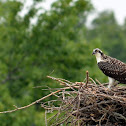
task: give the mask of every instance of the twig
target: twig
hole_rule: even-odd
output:
[[[95,94],[93,95],[101,96],[112,99],[116,100],[120,102],[126,103],[126,98],[121,97],[117,96],[112,96],[105,94]]]
[[[73,87],[73,85],[71,85],[66,82],[65,82],[61,80],[65,80],[66,79],[54,78],[56,77],[46,76],[49,78],[57,81],[61,83],[67,85],[65,86],[69,86],[72,90],[76,91]]]
[[[104,87],[100,82],[100,81],[96,79],[95,78],[96,82],[98,82],[99,85],[103,87]]]
[[[80,92],[78,92],[78,105],[77,110],[78,112],[77,113],[78,125],[79,126],[80,126],[79,118],[80,118],[79,112],[80,104],[80,100],[81,100],[80,96]]]
[[[52,95],[53,95],[63,90],[70,89],[70,87],[66,87],[64,88],[63,88],[54,92],[53,92],[48,95],[37,100],[28,105],[22,107],[18,107],[15,109],[7,111],[0,112],[0,114],[5,113],[11,113],[16,111],[19,110],[27,108],[43,100],[51,96]]]
[[[45,110],[45,125],[47,126],[47,110]]]
[[[97,85],[95,81],[90,77],[88,78],[96,85]]]
[[[45,102],[41,104],[41,107],[45,109],[45,114],[50,113],[48,112],[52,113],[53,111],[57,111],[57,113],[51,118],[47,118],[46,114],[45,117],[45,125],[47,126],[48,124],[53,126],[64,125],[69,125],[73,126],[74,125],[78,126],[89,125],[114,125],[112,124],[118,125],[122,125],[126,123],[126,94],[126,88],[124,87],[118,87],[114,88],[111,90],[107,90],[105,86],[100,83],[96,78],[96,80],[98,84],[91,78],[89,76],[88,70],[86,73],[86,84],[82,82],[73,83],[64,79],[52,77],[48,76],[48,77],[61,83],[65,86],[67,87],[63,88],[55,88],[56,91],[52,92],[54,90],[49,88],[47,89],[51,91],[51,93],[50,94],[35,101],[30,104],[23,107],[18,107],[14,105],[15,109],[13,110],[1,112],[0,113],[8,113],[16,111],[22,109],[27,108],[39,102],[40,104],[40,101],[53,95],[57,96],[56,93],[58,93],[58,99],[56,96],[56,99]],[[50,124],[54,118],[53,122],[55,123],[51,124]],[[90,79],[92,82],[88,83]],[[84,85],[86,86],[81,86]],[[69,89],[71,90],[66,90]]]
[[[113,112],[114,115],[119,117],[120,119],[124,119],[126,122],[126,117],[123,116],[123,115],[116,112]]]
[[[86,87],[87,89],[87,85],[89,81],[89,74],[87,70],[86,73]]]
[[[103,119],[103,117],[104,119],[107,113],[104,113],[100,119],[99,122],[99,126],[102,126],[101,123]]]

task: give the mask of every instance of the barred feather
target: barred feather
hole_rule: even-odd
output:
[[[113,78],[121,83],[122,83],[126,84],[126,64],[122,62],[121,61],[116,59],[109,56],[103,55],[102,57],[103,61],[99,62],[98,61],[98,66],[104,74],[112,78]]]

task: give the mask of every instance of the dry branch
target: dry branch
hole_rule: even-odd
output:
[[[17,108],[12,110],[0,112],[0,114],[5,113],[11,113],[15,111],[27,108],[37,103],[38,103],[43,100],[59,92],[63,90],[70,89],[70,87],[64,87],[66,88],[61,88],[61,89],[51,93],[48,95],[37,100],[33,102],[32,103],[22,107],[18,107],[14,105],[14,107]],[[75,86],[73,87],[77,88],[79,87]]]
[[[106,87],[102,84],[96,79],[96,82],[91,78],[89,76],[88,70],[86,73],[86,77],[85,82],[78,82],[74,83],[67,81],[64,83],[69,82],[69,85],[64,84],[64,85],[69,86],[71,90],[69,91],[63,90],[65,91],[60,91],[62,92],[60,98],[61,96],[61,102],[58,108],[58,113],[57,115],[52,117],[50,122],[47,118],[47,121],[49,126],[58,126],[61,124],[67,125],[69,124],[75,126],[82,126],[86,125],[91,126],[103,126],[101,125],[110,126],[116,125],[119,126],[125,126],[126,122],[126,87],[120,87],[120,86],[112,88],[111,90]],[[72,88],[74,88],[74,86],[79,86],[77,91],[73,91]],[[49,109],[55,110],[55,106],[47,106],[51,108]],[[61,82],[61,81],[51,77],[50,78],[59,82]],[[98,85],[96,84],[97,81]],[[57,118],[54,117],[58,116],[57,117]]]
[[[65,87],[54,89],[57,91],[52,92],[52,91],[49,87],[48,89],[51,93],[48,95],[39,99],[32,103],[23,107],[21,107],[13,106],[16,108],[13,110],[0,112],[1,113],[10,113],[19,110],[27,108],[55,94],[56,98],[56,99],[41,104],[41,107],[45,109],[45,119],[46,126],[58,126],[62,124],[66,125],[81,126],[87,126],[85,125],[92,126],[125,126],[126,122],[126,87],[117,86],[110,90],[102,84],[97,80],[96,81],[96,82],[91,78],[89,76],[88,70],[86,73],[86,77],[85,82],[76,82],[74,83],[67,80],[61,78],[57,78],[48,76],[48,78],[49,78],[58,82]],[[49,112],[54,112],[52,111],[57,111],[57,113],[48,119],[46,115]],[[96,84],[97,81],[98,84]]]

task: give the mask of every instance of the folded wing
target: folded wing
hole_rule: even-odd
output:
[[[126,83],[126,64],[125,64],[122,62],[118,60],[113,58],[113,60],[112,58],[110,62],[110,60],[108,61],[102,61],[98,63],[98,67],[101,69],[104,74],[112,78],[113,78],[121,83]]]

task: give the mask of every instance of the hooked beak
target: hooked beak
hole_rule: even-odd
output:
[[[96,53],[93,51],[92,55],[94,55]]]

